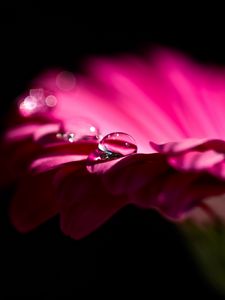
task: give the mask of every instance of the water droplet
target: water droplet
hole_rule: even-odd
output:
[[[21,114],[22,115],[26,117],[37,113],[43,113],[48,111],[55,107],[57,103],[57,99],[56,97],[45,90],[41,88],[37,88],[39,89],[32,89],[29,91],[29,95],[27,96],[18,103],[19,110]]]
[[[62,132],[56,134],[57,139],[61,140],[61,141],[73,143],[75,140],[75,134],[70,132],[71,133],[67,132],[69,133],[60,133]]]
[[[97,163],[103,163],[109,160],[112,160],[120,158],[137,152],[137,147],[135,142],[133,138],[127,134],[120,132],[115,132],[117,133],[112,133],[107,135],[100,141],[98,145],[98,149],[93,152],[89,154],[87,161],[87,170],[92,173],[94,170],[94,165]]]
[[[111,133],[105,136],[100,142],[98,146],[101,151],[111,153],[118,154],[122,156],[124,156],[132,154],[137,152],[137,146],[134,139],[129,135],[125,133],[119,132],[115,132],[117,133]]]
[[[87,159],[87,165],[86,167],[89,172],[92,173],[94,172],[94,170],[96,163],[103,163],[112,160],[117,159],[123,157],[119,154],[115,153],[104,152],[98,149],[93,152],[90,153]]]
[[[63,122],[60,127],[59,132],[55,133],[54,138],[56,143],[67,142],[73,143],[74,142],[81,141],[85,141],[96,142],[96,144],[100,137],[99,130],[89,119],[78,117],[75,119],[68,119]]]
[[[95,140],[99,140],[100,133],[98,128],[94,124],[93,122],[88,119],[80,117],[75,118],[71,120],[71,119],[65,121],[62,125],[61,132],[68,134],[74,134],[74,138],[73,136],[74,141],[83,140],[91,141]]]
[[[90,126],[89,130],[90,128],[90,132],[95,133],[96,132],[96,128],[94,126]]]

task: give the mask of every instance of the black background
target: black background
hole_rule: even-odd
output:
[[[7,218],[7,208],[13,191],[1,191],[0,248],[0,294],[3,298],[7,296],[47,296],[58,297],[68,296],[75,297],[80,289],[96,290],[107,299],[109,294],[122,288],[128,293],[136,291],[140,294],[145,293],[149,299],[158,299],[162,296],[177,299],[192,297],[209,297],[209,299],[220,299],[219,295],[213,290],[203,278],[191,256],[180,233],[174,225],[166,221],[153,211],[144,211],[131,207],[127,207],[117,214],[100,229],[88,237],[80,241],[74,241],[60,233],[57,216],[28,235],[20,235],[10,225]],[[1,119],[4,117],[13,99],[26,89],[32,79],[45,69],[58,66],[73,71],[79,71],[82,60],[91,55],[114,54],[123,52],[140,53],[149,45],[163,45],[179,49],[203,63],[216,63],[222,66],[225,62],[225,46],[223,40],[223,19],[211,12],[206,16],[203,10],[193,16],[188,13],[184,16],[185,6],[181,12],[175,10],[172,15],[163,6],[158,10],[143,8],[130,13],[130,7],[126,7],[121,13],[120,8],[113,9],[109,7],[103,13],[100,7],[97,13],[88,6],[81,8],[75,4],[75,8],[63,6],[45,7],[40,8],[32,4],[25,8],[12,6],[1,10],[0,46],[1,86],[0,91]]]

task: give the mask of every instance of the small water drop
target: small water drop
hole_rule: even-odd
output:
[[[77,117],[76,119],[68,119],[63,122],[60,127],[59,131],[56,134],[55,132],[56,142],[62,143],[60,142],[69,142],[71,143],[79,141],[84,141],[97,142],[99,139],[99,130],[91,121],[86,119],[86,118]]]
[[[89,155],[87,159],[87,170],[92,173],[94,170],[94,165],[97,163],[103,163],[107,161],[117,159],[137,152],[137,147],[135,142],[133,138],[127,134],[125,133],[119,132],[115,132],[117,133],[112,133],[107,135],[100,141],[98,145],[98,149],[91,153]]]
[[[94,168],[97,162],[98,163],[103,163],[112,160],[117,159],[123,157],[119,154],[106,152],[104,152],[98,149],[94,150],[96,151],[90,153],[87,159],[87,163],[86,167],[89,172],[92,173],[94,172]]]
[[[121,132],[117,132],[115,133],[111,133],[105,136],[100,142],[98,146],[101,151],[106,152],[117,154],[119,154],[123,156],[129,155],[137,152],[137,146],[134,139],[129,135],[125,133]]]
[[[68,133],[73,133],[75,134],[74,139],[75,141],[82,140],[91,141],[95,140],[99,140],[100,133],[98,128],[96,127],[92,121],[85,118],[79,117],[76,118],[71,120],[71,119],[66,120],[64,123],[63,123],[61,132]]]
[[[59,140],[64,142],[68,142],[73,143],[75,140],[75,134],[70,132],[64,133],[60,132],[56,134],[56,138]]]

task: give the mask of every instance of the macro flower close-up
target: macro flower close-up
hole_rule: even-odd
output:
[[[28,93],[17,100],[12,119],[2,141],[6,169],[3,173],[6,180],[7,170],[12,171],[10,180],[18,180],[15,196],[10,205],[10,217],[12,222],[19,231],[26,233],[59,212],[60,224],[63,232],[76,239],[84,237],[99,227],[121,208],[129,204],[148,209],[155,209],[171,221],[179,222],[192,216],[192,212],[197,208],[207,214],[205,199],[225,193],[224,180],[224,156],[225,150],[223,117],[225,89],[223,72],[200,66],[178,53],[157,49],[145,57],[125,56],[103,59],[94,59],[87,62],[85,75],[81,76],[64,71],[52,71],[36,80]],[[216,214],[212,200],[209,209]]]
[[[185,22],[181,13],[176,9],[176,19],[163,6],[157,13],[150,5],[146,17],[135,8],[135,16],[130,15],[130,6],[119,20],[120,9],[114,14],[110,6],[107,14],[100,9],[101,19],[87,6],[84,11],[77,6],[70,9],[64,4],[60,4],[58,12],[54,12],[57,2],[49,8],[32,3],[21,9],[22,4],[10,4],[9,16],[0,20],[1,51],[0,130],[0,244],[0,299],[11,297],[76,297],[79,291],[97,291],[98,297],[104,292],[104,300],[111,293],[123,290],[128,294],[138,291],[138,299],[142,299],[142,293],[151,299],[170,298],[175,299],[194,298],[224,299],[225,292],[225,62],[222,23],[217,25],[211,21],[212,11],[204,23],[198,21],[195,27],[191,14],[187,20],[187,30],[181,27]],[[201,17],[205,16],[202,9]]]

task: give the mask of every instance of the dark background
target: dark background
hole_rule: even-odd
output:
[[[64,236],[59,229],[58,218],[53,219],[28,235],[20,235],[10,225],[7,218],[7,209],[12,191],[1,191],[0,218],[0,296],[47,296],[58,297],[68,296],[75,297],[80,289],[96,290],[108,300],[108,295],[122,287],[127,293],[137,291],[141,294],[145,293],[149,299],[158,299],[164,296],[175,299],[207,296],[211,299],[220,299],[219,295],[211,288],[201,275],[185,244],[184,240],[174,225],[166,221],[153,211],[143,211],[129,206],[116,215],[100,229],[88,237],[80,241],[75,241]],[[91,55],[114,54],[124,52],[141,53],[147,45],[163,45],[179,49],[203,63],[216,63],[222,66],[225,62],[225,47],[223,39],[223,20],[212,12],[207,17],[203,11],[195,17],[189,14],[184,16],[185,7],[179,12],[169,13],[166,8],[156,10],[148,9],[136,10],[131,14],[128,8],[123,11],[107,8],[107,14],[100,10],[96,13],[88,6],[82,9],[75,5],[74,9],[62,5],[54,8],[38,7],[30,3],[26,9],[19,6],[4,7],[1,11],[0,47],[1,86],[0,90],[1,120],[5,116],[11,102],[28,87],[30,81],[45,69],[58,66],[73,71],[80,71],[80,61]],[[203,20],[198,17],[203,16]]]

